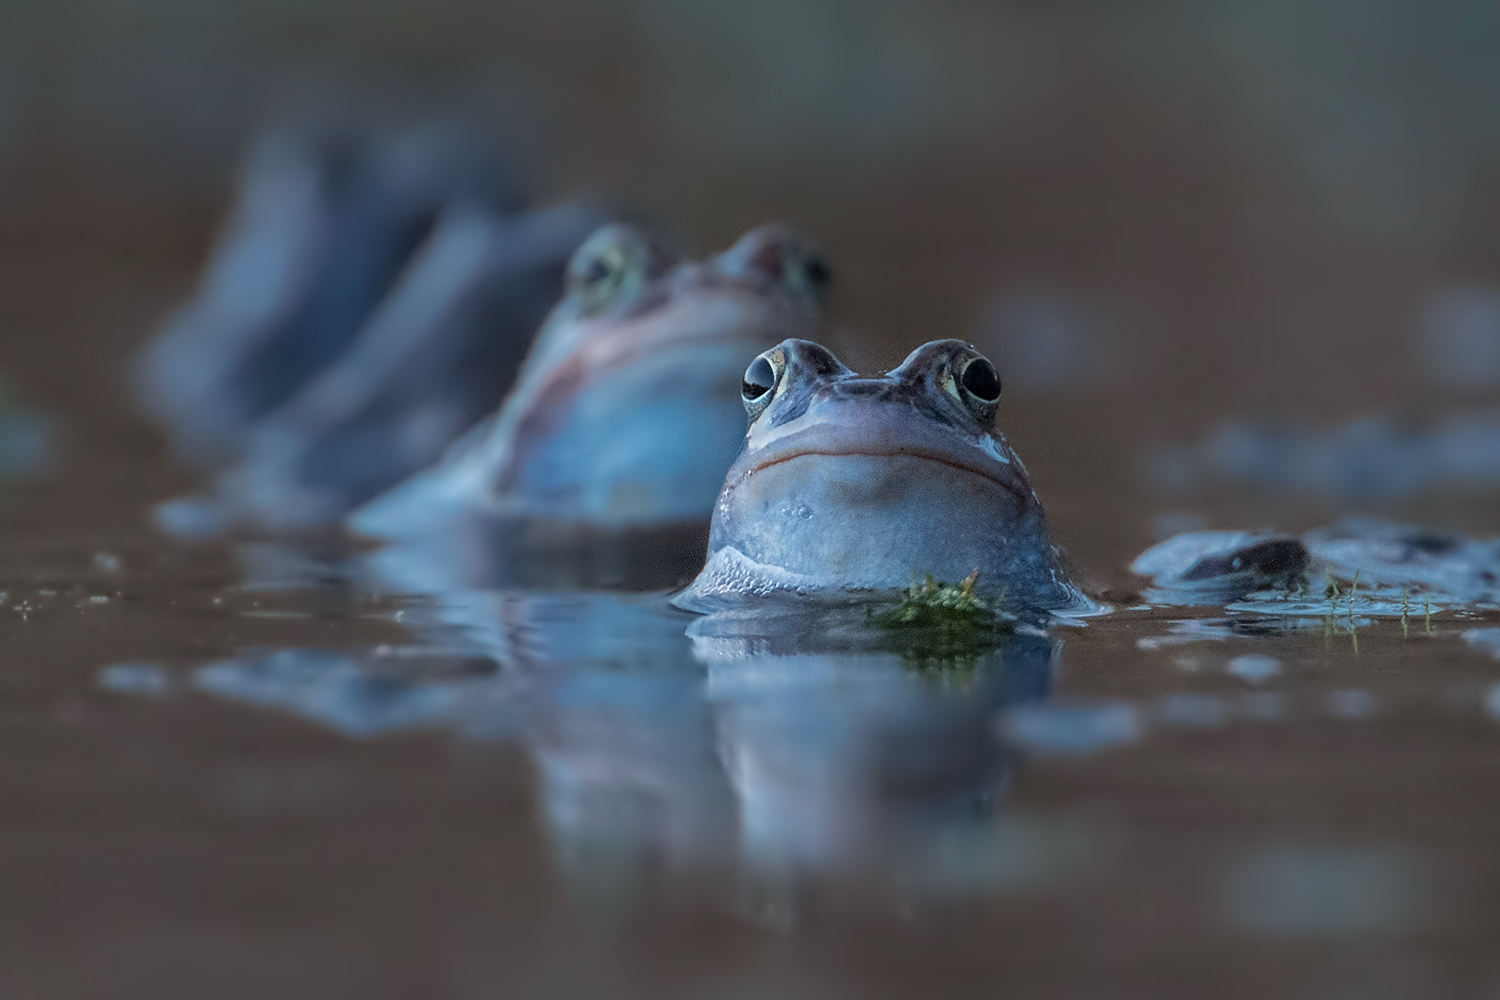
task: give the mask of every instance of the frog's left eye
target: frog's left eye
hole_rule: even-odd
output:
[[[775,349],[758,356],[747,368],[742,380],[742,399],[751,421],[755,420],[773,399],[785,369],[785,360],[780,350]]]
[[[580,311],[586,316],[595,315],[611,305],[638,293],[648,277],[658,253],[644,234],[630,225],[612,224],[599,229],[575,252],[567,271],[567,294],[579,304]]]
[[[821,309],[833,279],[833,272],[826,259],[806,237],[785,224],[771,223],[750,231],[720,257],[719,265],[726,273],[749,276],[777,285],[812,309]]]
[[[782,274],[784,281],[797,292],[815,302],[821,303],[826,297],[833,280],[833,272],[825,257],[810,245],[799,240],[791,240],[783,248]]]
[[[983,357],[975,354],[961,356],[953,365],[951,373],[951,390],[981,423],[987,424],[993,420],[1001,394],[1001,381],[993,364]]]

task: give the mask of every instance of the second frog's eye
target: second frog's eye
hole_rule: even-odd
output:
[[[766,407],[774,396],[784,370],[784,360],[779,350],[771,350],[757,357],[746,369],[742,383],[742,398],[748,414],[753,421]]]
[[[595,232],[575,253],[568,265],[566,294],[577,302],[584,316],[594,315],[614,304],[637,294],[648,276],[654,259],[654,249],[643,234],[628,226],[608,225]]]
[[[786,283],[800,294],[815,302],[823,302],[833,279],[833,272],[825,257],[810,245],[799,240],[792,240],[783,249],[782,275]]]
[[[975,353],[958,358],[952,369],[953,391],[976,418],[984,424],[993,420],[1001,394],[1001,382],[993,363]]]

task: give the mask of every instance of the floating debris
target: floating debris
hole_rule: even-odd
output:
[[[913,585],[895,608],[872,615],[872,622],[884,630],[896,652],[919,667],[972,669],[981,653],[993,648],[997,637],[1014,631],[1015,622],[1012,617],[996,610],[977,592],[978,572],[956,584],[939,582],[929,573],[923,581]]]

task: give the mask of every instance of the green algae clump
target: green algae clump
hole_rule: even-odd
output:
[[[929,573],[923,581],[913,584],[897,606],[872,616],[873,623],[883,630],[893,650],[918,669],[973,670],[979,656],[996,646],[999,636],[1014,631],[1014,619],[998,610],[977,591],[978,571],[957,584],[939,582]]]

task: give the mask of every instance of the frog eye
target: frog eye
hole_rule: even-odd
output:
[[[595,315],[611,305],[635,296],[644,284],[658,255],[656,250],[641,232],[625,225],[608,225],[595,232],[575,253],[568,266],[566,286],[567,295],[577,303],[583,316]]]
[[[1001,394],[1001,381],[993,364],[983,357],[976,354],[969,354],[958,359],[953,365],[951,380],[957,396],[977,419],[986,424],[993,420]]]
[[[785,282],[797,292],[819,303],[823,301],[833,280],[833,272],[825,257],[810,245],[800,241],[789,241],[783,248],[782,275]]]
[[[742,384],[742,399],[752,422],[761,414],[773,399],[785,369],[785,360],[781,351],[777,349],[763,353],[751,362],[744,374]]]
[[[751,276],[777,284],[814,309],[821,308],[833,275],[826,258],[799,232],[784,224],[772,223],[750,231],[720,257],[719,266],[728,273]]]

